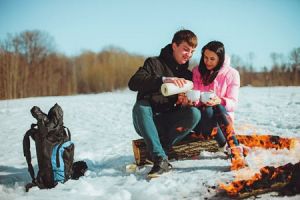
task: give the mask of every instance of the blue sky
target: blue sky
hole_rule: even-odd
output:
[[[110,45],[122,48],[129,52],[149,56],[153,56],[159,54],[161,48],[170,42],[174,33],[181,28],[191,29],[198,37],[199,44],[193,58],[199,60],[201,47],[211,40],[219,40],[225,43],[226,53],[239,55],[244,62],[248,62],[250,52],[254,53],[253,64],[256,69],[271,65],[270,52],[283,53],[286,61],[291,50],[300,46],[300,0],[187,0],[151,0],[147,1],[137,0],[0,0],[0,40],[6,39],[7,33],[19,33],[25,30],[39,30],[47,32],[54,39],[57,51],[70,55],[76,55],[85,50],[91,50],[97,52]]]

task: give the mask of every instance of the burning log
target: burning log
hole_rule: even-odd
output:
[[[227,195],[234,198],[239,198],[239,199],[261,194],[273,191],[277,191],[281,195],[294,195],[300,193],[300,162],[294,164],[294,165],[290,163],[276,168],[271,166],[267,166],[260,169],[260,173],[255,174],[252,178],[248,180],[244,180],[234,181],[228,185],[221,184],[220,188],[226,191]]]
[[[199,156],[200,152],[203,151],[215,152],[218,151],[218,146],[216,142],[210,137],[204,137],[203,135],[191,134],[178,144],[173,146],[170,150],[166,152],[170,160],[171,159],[178,159],[176,160],[185,159],[189,159],[194,157]],[[252,147],[275,148],[277,149],[290,148],[293,146],[294,139],[286,138],[282,138],[278,136],[268,135],[236,135],[236,136],[240,143],[244,144],[246,146]],[[132,141],[135,160],[137,165],[143,165],[147,163],[147,161],[151,162],[151,157],[149,153],[146,148],[146,146],[143,139],[140,139]]]
[[[236,136],[238,140],[238,141],[246,146],[251,148],[256,147],[268,148],[283,149],[285,148],[289,149],[294,146],[294,141],[295,143],[296,139],[290,138],[283,138],[278,136],[270,135],[238,135]]]

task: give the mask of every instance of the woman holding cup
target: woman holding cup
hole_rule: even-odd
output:
[[[238,71],[230,66],[230,58],[225,55],[225,49],[223,43],[216,41],[211,41],[202,48],[202,53],[199,65],[193,68],[193,78],[194,90],[200,90],[201,94],[200,101],[195,105],[201,110],[201,120],[195,128],[194,132],[214,136],[218,143],[220,148],[223,148],[227,143],[229,148],[229,152],[232,162],[232,169],[238,169],[244,167],[246,164],[243,155],[243,150],[236,138],[233,127],[234,115],[234,111],[236,108],[238,101],[238,96],[240,84],[240,77]]]

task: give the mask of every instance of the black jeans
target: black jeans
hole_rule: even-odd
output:
[[[229,133],[228,128],[230,126],[232,127],[232,123],[231,119],[226,110],[222,105],[218,104],[219,105],[212,106],[208,106],[198,107],[201,112],[201,119],[200,121],[194,129],[195,132],[207,135],[211,135],[212,132],[214,128],[218,130],[215,136],[215,139],[220,147],[224,146],[227,142],[231,147],[231,145],[228,140],[233,140],[234,145],[238,145],[238,142],[234,134],[234,130],[232,129],[233,133]]]

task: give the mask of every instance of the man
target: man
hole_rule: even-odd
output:
[[[164,149],[167,149],[184,138],[196,126],[200,119],[200,111],[194,107],[177,105],[178,94],[167,97],[163,96],[160,89],[163,83],[172,83],[179,87],[183,87],[187,80],[192,80],[192,73],[188,69],[188,63],[197,45],[197,37],[191,30],[181,30],[175,33],[171,43],[162,49],[159,56],[147,58],[144,63],[131,78],[128,84],[129,88],[134,91],[138,91],[137,100],[133,108],[133,122],[135,130],[140,136],[144,138],[148,150],[152,155],[154,165],[148,175],[149,178],[156,177],[164,173],[169,171],[172,167],[168,160],[167,156]]]

